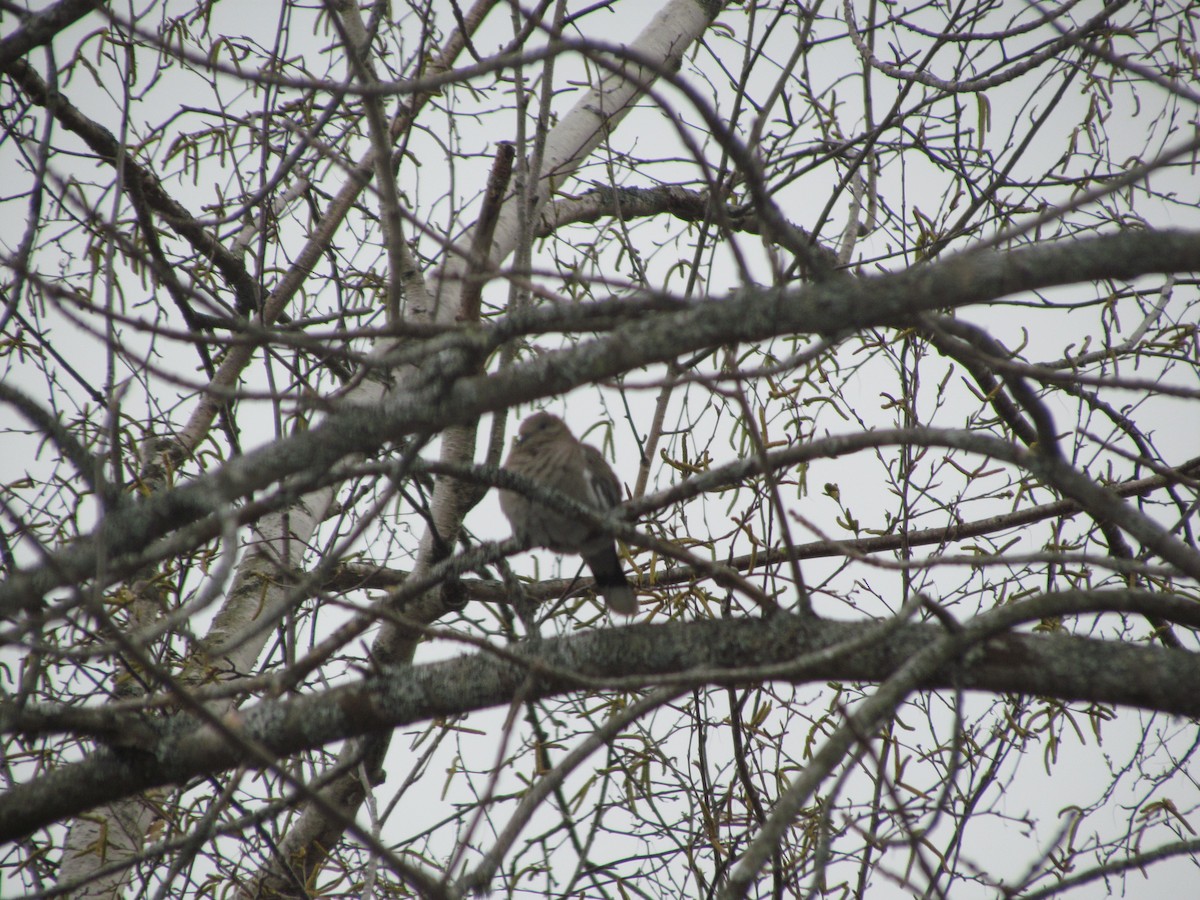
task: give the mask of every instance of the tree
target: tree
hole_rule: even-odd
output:
[[[717,4],[499,4],[119,4],[61,0],[38,10],[8,10],[0,54],[3,77],[3,579],[4,793],[0,800],[5,896],[523,896],[1045,896],[1167,886],[1193,863],[1198,794],[1188,774],[1200,713],[1196,542],[1200,231],[1194,200],[1197,11],[1186,4]],[[554,409],[615,464],[628,496],[617,515],[598,514],[499,470],[512,425],[533,408]],[[577,563],[509,539],[494,494],[503,485],[618,536],[642,609],[633,624],[608,619]]]

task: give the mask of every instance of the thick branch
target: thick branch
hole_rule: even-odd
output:
[[[171,492],[131,503],[107,517],[95,534],[56,554],[50,562],[0,583],[0,615],[35,604],[49,591],[95,575],[97,539],[114,560],[110,578],[120,572],[118,556],[141,551],[148,543],[231,502],[301,471],[327,471],[351,453],[369,453],[415,432],[435,432],[526,401],[557,394],[702,349],[793,334],[841,335],[872,327],[903,325],[921,311],[983,303],[1017,292],[1100,279],[1130,279],[1144,274],[1200,270],[1200,232],[1123,232],[1089,240],[1047,244],[1007,254],[966,254],[895,275],[839,279],[797,289],[748,288],[619,325],[609,335],[567,350],[552,352],[494,375],[472,375],[477,355],[491,349],[490,328],[476,332],[473,352],[464,352],[462,339],[447,355],[429,360],[411,389],[376,406],[344,409],[329,416],[322,425],[237,458],[212,475],[203,476]]]
[[[162,737],[149,752],[99,750],[89,758],[12,789],[0,801],[0,840],[14,839],[61,818],[160,785],[181,784],[194,777],[258,763],[243,752],[247,741],[279,757],[380,730],[507,704],[519,689],[532,699],[562,694],[583,686],[633,688],[666,681],[677,684],[745,683],[770,678],[800,683],[830,681],[883,681],[946,632],[940,626],[880,624],[882,640],[865,642],[863,622],[827,622],[778,616],[763,620],[708,621],[665,625],[639,625],[585,633],[514,649],[510,657],[487,653],[422,666],[394,668],[381,676],[291,700],[262,702],[225,721],[244,739],[234,746],[215,731],[181,715],[162,724]],[[960,662],[920,683],[923,690],[956,686],[995,693],[1028,693],[1087,703],[1127,705],[1187,716],[1200,716],[1200,659],[1194,653],[1075,637],[1005,633],[971,649]],[[989,612],[995,634],[1031,617],[1089,610],[1147,611],[1200,626],[1200,615],[1188,603],[1165,596],[1125,591],[1108,593],[1063,592]],[[30,730],[37,712],[8,713],[21,730]],[[854,652],[836,652],[845,643]]]
[[[97,0],[59,0],[61,1],[24,20],[22,27],[0,40],[0,71],[4,70],[11,64],[37,47],[47,44],[60,32],[104,4]]]

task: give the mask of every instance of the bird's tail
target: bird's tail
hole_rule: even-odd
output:
[[[610,543],[603,549],[585,556],[584,560],[591,570],[596,582],[597,589],[604,597],[610,609],[625,616],[634,615],[638,609],[635,593],[624,573],[614,544]]]

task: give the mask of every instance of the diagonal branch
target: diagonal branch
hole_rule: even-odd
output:
[[[645,320],[627,322],[600,339],[540,357],[496,374],[475,375],[473,363],[451,362],[445,369],[431,359],[410,389],[375,405],[338,410],[319,426],[238,457],[217,471],[177,488],[115,509],[89,537],[61,550],[47,563],[15,574],[0,586],[0,615],[36,604],[48,591],[95,576],[97,540],[113,557],[105,578],[110,582],[122,573],[120,555],[139,551],[156,538],[210,514],[214,500],[234,501],[304,471],[330,471],[349,454],[370,452],[413,433],[429,433],[528,401],[561,393],[647,365],[666,362],[685,352],[791,334],[846,334],[864,328],[901,325],[921,311],[984,302],[1016,292],[1084,281],[1200,269],[1200,232],[1126,232],[1063,244],[1046,244],[1011,254],[965,254],[896,275],[839,279],[793,290],[748,287]],[[1195,553],[1185,548],[1169,561],[1186,571],[1196,570]],[[483,353],[495,342],[485,327],[466,337]],[[1042,467],[1033,471],[1067,478]]]
[[[0,40],[0,71],[7,70],[9,66],[34,49],[48,43],[60,32],[81,19],[89,13],[106,4],[99,0],[61,0],[47,8],[25,18],[22,27]]]

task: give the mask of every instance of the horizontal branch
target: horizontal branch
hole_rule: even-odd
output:
[[[518,691],[532,701],[585,687],[633,690],[656,684],[692,685],[749,683],[769,679],[803,683],[884,681],[918,653],[947,634],[940,625],[818,621],[779,614],[765,619],[713,620],[605,629],[414,667],[398,667],[355,683],[286,700],[268,700],[226,717],[224,724],[242,740],[230,743],[219,730],[182,715],[147,724],[159,737],[142,750],[101,748],[81,763],[64,766],[0,796],[0,841],[14,840],[56,820],[149,789],[262,761],[247,746],[280,757],[381,730],[508,704]],[[1148,613],[1200,627],[1200,607],[1170,596],[1133,591],[1092,592],[1072,591],[1033,598],[986,613],[972,622],[972,629],[988,640],[966,652],[961,661],[921,683],[922,690],[956,687],[993,693],[1023,693],[1094,704],[1119,704],[1194,717],[1200,716],[1200,657],[1190,652],[1070,636],[1002,633],[1025,621],[1049,616],[1101,611]],[[33,709],[4,711],[4,731],[36,732],[48,714]]]
[[[725,560],[725,567],[741,572],[786,561],[816,559],[853,554],[862,556],[930,545],[944,546],[1058,517],[1070,518],[1082,512],[1082,506],[1071,500],[1058,500],[980,519],[953,522],[943,526],[858,537],[818,540],[787,547],[771,546]],[[715,467],[622,507],[626,518],[635,519],[647,511],[658,510],[720,488],[732,481],[734,472],[756,474],[761,471],[759,462],[738,462]],[[325,590],[342,593],[358,589],[392,590],[410,578],[410,571],[391,568],[376,562],[348,562],[338,565],[321,584]],[[767,457],[771,471],[779,471],[801,462],[831,454],[830,444],[839,438],[823,438],[783,451],[772,451]],[[587,574],[569,578],[544,579],[524,587],[530,598],[539,601],[554,598],[575,587],[590,588],[594,582]],[[1105,485],[1117,497],[1145,496],[1175,483],[1175,479],[1164,474]],[[463,584],[470,599],[488,602],[507,602],[508,589],[502,582],[464,579]],[[654,573],[654,585],[661,588],[690,582],[700,574],[686,565]],[[905,442],[911,435],[907,429],[874,431],[870,448]],[[1180,478],[1200,474],[1200,457],[1193,457],[1174,468]]]

